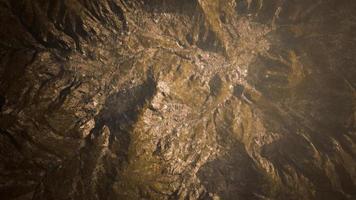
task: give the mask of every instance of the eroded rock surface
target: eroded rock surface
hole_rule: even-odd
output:
[[[312,1],[300,0],[46,0],[0,0],[0,199],[36,200],[99,199],[117,200],[153,199],[272,200],[356,200],[356,44],[356,3],[350,0],[324,0]]]

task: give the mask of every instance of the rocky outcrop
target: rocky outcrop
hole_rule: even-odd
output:
[[[355,57],[356,3],[346,0],[292,1],[272,0],[77,0],[0,0],[0,112],[0,199],[87,199],[213,199],[230,199],[347,200],[356,199],[356,80]]]

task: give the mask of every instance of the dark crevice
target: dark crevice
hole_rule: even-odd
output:
[[[127,32],[128,28],[127,22],[125,17],[124,12],[122,9],[122,8],[112,1],[108,1],[108,3],[110,7],[110,8],[123,24],[122,27],[125,32],[126,30]]]
[[[151,100],[156,91],[156,84],[154,80],[152,75],[149,75],[146,80],[143,84],[128,89],[124,89],[108,97],[105,104],[104,109],[100,113],[96,119],[96,126],[93,130],[92,134],[99,135],[102,128],[105,124],[110,130],[111,134],[109,139],[111,144],[115,141],[119,143],[120,149],[114,149],[121,158],[125,158],[130,142],[130,133],[141,112],[144,105]]]
[[[190,16],[194,15],[198,4],[197,5],[198,0],[150,0],[144,2],[145,8],[149,11],[159,13],[175,13],[186,14]]]
[[[0,113],[2,111],[3,107],[4,106],[6,102],[6,98],[2,95],[0,95]]]
[[[241,97],[243,93],[245,88],[244,87],[243,85],[238,84],[234,86],[233,91],[233,95],[236,97]]]
[[[223,83],[219,75],[217,74],[215,74],[211,79],[209,82],[210,92],[211,95],[214,96],[218,96],[222,88],[222,85]]]
[[[8,138],[10,141],[19,152],[23,151],[22,150],[22,147],[21,146],[11,134],[11,133],[4,129],[0,128],[0,133]]]
[[[213,31],[208,28],[202,21],[200,24],[199,32],[198,41],[196,41],[196,45],[203,50],[208,51],[219,53],[219,52],[223,52],[223,47],[219,39]]]
[[[221,199],[231,200],[238,199],[244,199],[248,200],[257,199],[254,194],[262,194],[263,176],[258,170],[244,148],[241,146],[237,145],[232,148],[228,154],[213,161],[207,163],[198,171],[198,176],[208,193],[214,194],[218,194]],[[210,197],[206,197],[209,199]]]

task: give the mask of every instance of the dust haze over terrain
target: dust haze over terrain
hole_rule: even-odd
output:
[[[138,199],[161,200],[356,200],[356,2],[351,0],[83,0],[0,0],[0,199],[33,200],[134,200]]]

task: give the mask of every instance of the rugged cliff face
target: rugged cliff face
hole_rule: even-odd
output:
[[[39,200],[95,199],[104,200],[167,199],[258,200],[346,200],[356,199],[356,2],[348,0],[142,0],[0,0],[0,199]]]

